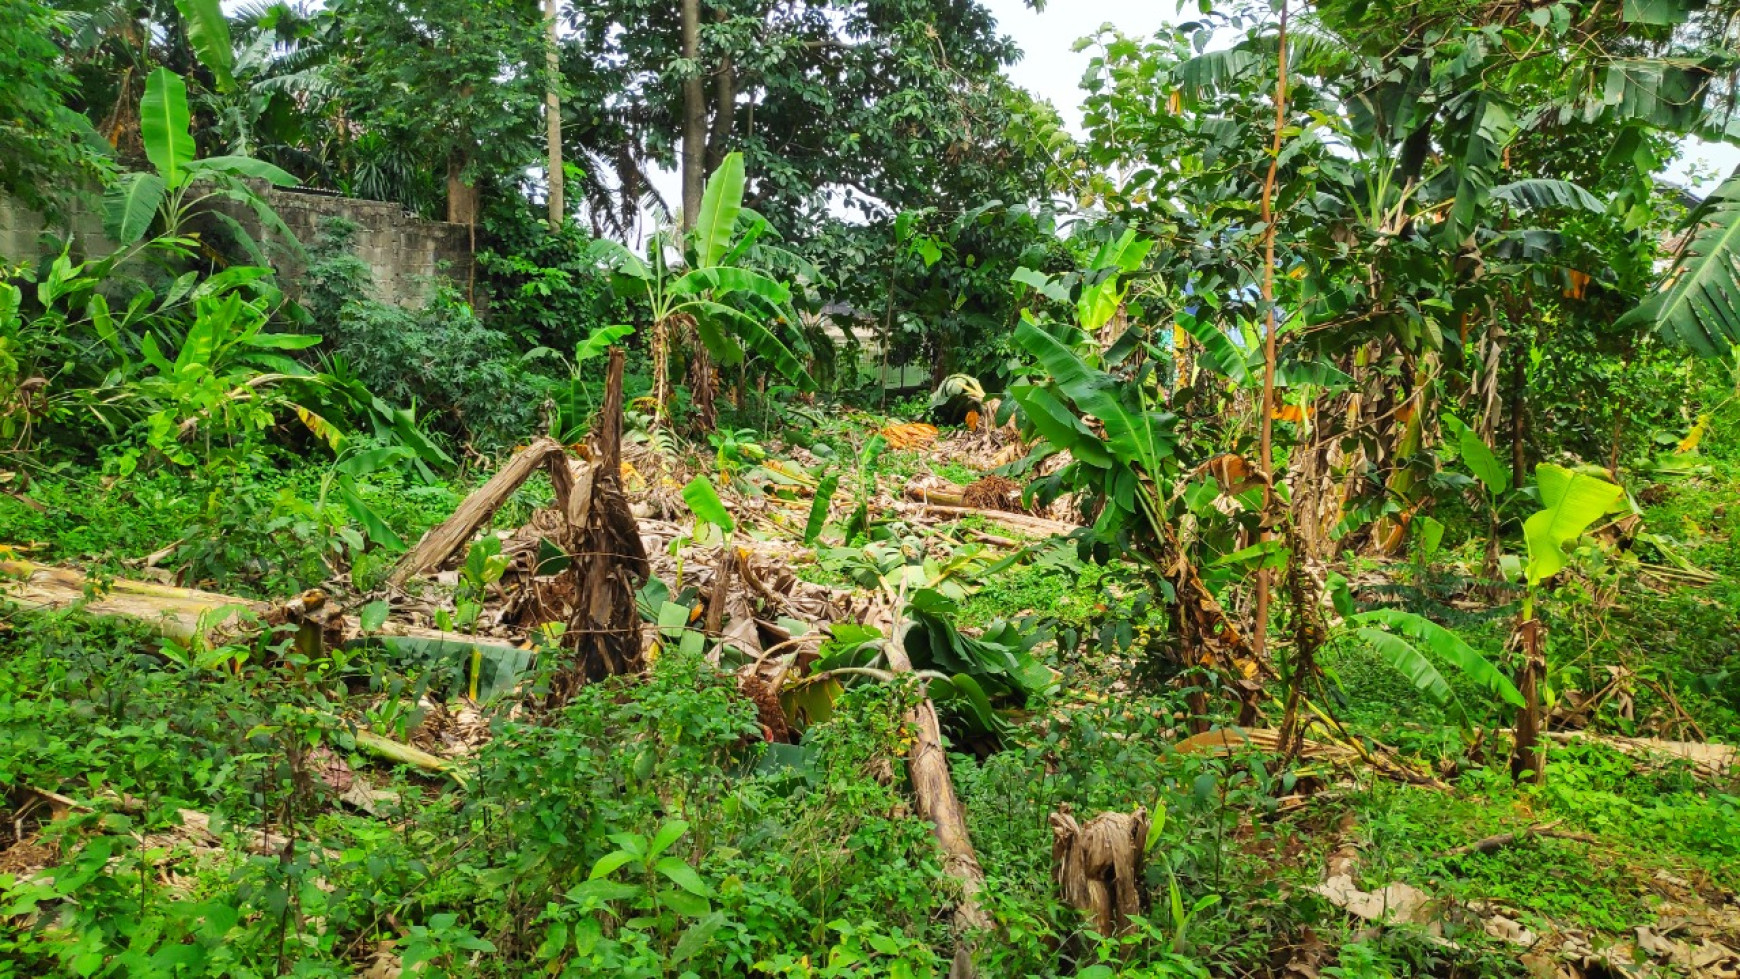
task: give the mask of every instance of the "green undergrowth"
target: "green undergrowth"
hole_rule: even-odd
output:
[[[1456,902],[1482,901],[1504,910],[1536,932],[1573,929],[1620,937],[1655,920],[1668,880],[1684,890],[1733,891],[1737,885],[1735,826],[1740,825],[1740,797],[1671,766],[1657,770],[1610,749],[1590,744],[1555,748],[1549,753],[1547,785],[1515,787],[1505,773],[1481,767],[1462,775],[1450,792],[1378,781],[1345,801],[1350,840],[1358,854],[1358,883],[1370,891],[1399,880]],[[1529,836],[1487,853],[1445,854],[1483,839],[1528,828],[1542,825],[1561,835]]]
[[[355,523],[319,466],[283,467],[264,465],[207,472],[162,469],[120,477],[57,470],[38,475],[21,494],[31,502],[0,494],[0,542],[23,556],[43,563],[74,563],[91,571],[112,575],[132,575],[141,559],[167,549],[157,564],[185,583],[244,596],[276,597],[318,584],[347,564],[361,587],[372,587],[395,555],[379,547],[358,548]],[[431,479],[388,469],[357,481],[359,495],[404,542],[414,542],[424,531],[449,516],[462,499],[490,474],[481,472],[459,480]],[[548,479],[536,474],[493,516],[493,527],[516,527],[551,496]]]

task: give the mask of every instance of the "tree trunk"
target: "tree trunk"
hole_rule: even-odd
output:
[[[683,81],[682,171],[682,206],[681,227],[685,232],[693,228],[701,206],[705,181],[706,111],[703,79],[696,68],[696,73]],[[683,58],[694,65],[698,65],[700,56],[700,0],[681,0]]]
[[[565,212],[560,91],[561,74],[559,63],[557,24],[560,0],[546,0],[546,22],[547,36],[546,63],[548,74],[546,90],[547,168],[548,221],[552,231],[559,230],[565,218]]]
[[[651,340],[651,356],[654,379],[654,406],[652,427],[656,428],[668,414],[669,378],[670,322],[668,318],[654,322]]]
[[[722,59],[719,69],[715,75],[714,103],[712,124],[708,135],[705,156],[705,168],[708,173],[717,168],[728,150],[735,117],[736,80],[734,62],[727,54]],[[727,14],[722,10],[715,12],[715,21],[724,22]]]
[[[1512,362],[1509,397],[1511,418],[1512,485],[1519,487],[1524,484],[1526,477],[1526,369],[1525,352],[1519,344],[1513,344],[1511,352]]]
[[[1514,743],[1511,761],[1512,778],[1519,782],[1527,779],[1538,783],[1545,782],[1544,753],[1539,745],[1540,735],[1543,725],[1541,710],[1540,687],[1546,671],[1544,652],[1545,627],[1541,620],[1531,618],[1518,624],[1515,643],[1522,658],[1516,685],[1524,700],[1524,706],[1518,710],[1514,728]]]
[[[1146,809],[1139,807],[1131,813],[1106,812],[1081,825],[1066,808],[1048,816],[1053,835],[1053,877],[1065,902],[1091,916],[1095,933],[1108,938],[1128,933],[1133,918],[1141,914],[1141,898],[1145,861],[1145,845],[1151,821]]]
[[[478,202],[477,188],[465,179],[463,172],[468,162],[462,154],[454,154],[449,160],[446,182],[447,196],[447,222],[470,226],[475,224]]]
[[[1261,197],[1261,219],[1264,225],[1264,268],[1261,293],[1267,309],[1264,343],[1264,366],[1259,414],[1260,424],[1260,466],[1264,476],[1262,528],[1258,539],[1267,542],[1274,500],[1273,481],[1272,425],[1275,406],[1278,318],[1276,314],[1274,280],[1276,230],[1273,209],[1287,100],[1287,46],[1288,4],[1282,0],[1279,17],[1277,83],[1275,93],[1275,116],[1269,166]],[[1266,563],[1257,570],[1254,623],[1251,638],[1253,656],[1260,662],[1264,659],[1270,611],[1271,591],[1270,573]]]

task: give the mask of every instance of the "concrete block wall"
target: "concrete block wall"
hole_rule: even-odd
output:
[[[303,246],[313,244],[326,217],[344,217],[359,226],[353,245],[356,254],[371,270],[378,300],[402,305],[418,305],[428,294],[431,281],[443,276],[463,286],[470,278],[472,257],[469,229],[465,226],[421,219],[393,203],[355,199],[260,184],[256,187]],[[53,224],[14,200],[0,196],[0,265],[35,260],[69,234],[76,236],[79,252],[87,256],[105,255],[115,247],[103,236],[101,214],[75,207],[68,216]],[[269,247],[275,235],[265,233],[257,216],[245,205],[227,200],[215,205],[239,222],[250,235],[264,244],[276,263],[281,287],[293,297],[303,269],[293,250]]]

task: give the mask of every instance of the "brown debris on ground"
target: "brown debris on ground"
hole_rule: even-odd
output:
[[[1022,485],[1006,477],[991,474],[983,477],[966,487],[962,495],[962,505],[966,507],[1021,513],[1026,512],[1022,502]]]

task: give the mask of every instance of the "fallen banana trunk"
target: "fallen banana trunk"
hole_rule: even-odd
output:
[[[907,487],[907,493],[910,498],[924,503],[942,506],[965,507],[965,487],[944,488],[921,484],[912,484]]]
[[[428,772],[448,775],[463,788],[467,786],[466,780],[451,761],[409,745],[389,739],[364,728],[358,728],[354,733],[355,746],[361,751],[390,762],[415,767]]]
[[[1545,737],[1554,742],[1565,744],[1577,742],[1600,744],[1636,758],[1665,763],[1677,761],[1689,763],[1694,772],[1706,778],[1719,780],[1734,774],[1740,766],[1740,748],[1715,742],[1691,742],[1597,734],[1585,731],[1546,732]]]
[[[517,454],[481,487],[471,493],[448,519],[426,533],[416,546],[399,561],[387,580],[396,587],[415,577],[437,570],[470,542],[477,532],[529,477],[552,458],[562,459],[564,447],[554,439],[544,437],[535,440]]]
[[[979,904],[978,896],[984,886],[984,874],[974,851],[962,806],[954,791],[946,755],[942,746],[938,717],[933,701],[927,695],[908,716],[914,730],[914,741],[908,753],[909,772],[920,816],[933,824],[933,831],[943,855],[943,871],[960,883],[961,897],[954,911],[954,926],[957,937],[956,953],[949,974],[951,979],[965,979],[976,974],[972,959],[974,934],[988,929],[992,923]],[[903,644],[903,632],[897,624],[885,651],[890,670],[895,674],[915,672]]]
[[[75,608],[90,616],[125,618],[144,623],[164,637],[185,644],[196,640],[210,644],[220,637],[235,638],[260,630],[274,621],[299,620],[298,612],[317,604],[308,593],[281,604],[241,598],[222,594],[128,579],[94,580],[78,569],[43,565],[21,560],[0,561],[0,596],[29,610],[46,612]],[[463,643],[467,647],[517,654],[522,651],[508,639],[466,636],[388,620],[366,637],[356,616],[336,615],[327,623],[342,642],[377,636],[417,640],[427,644]]]
[[[271,604],[214,593],[127,579],[115,579],[104,582],[89,578],[81,570],[37,564],[22,560],[0,561],[0,594],[26,609],[49,612],[82,604],[84,613],[99,617],[123,617],[145,622],[165,637],[184,643],[223,630],[240,627],[250,618],[265,616]]]

